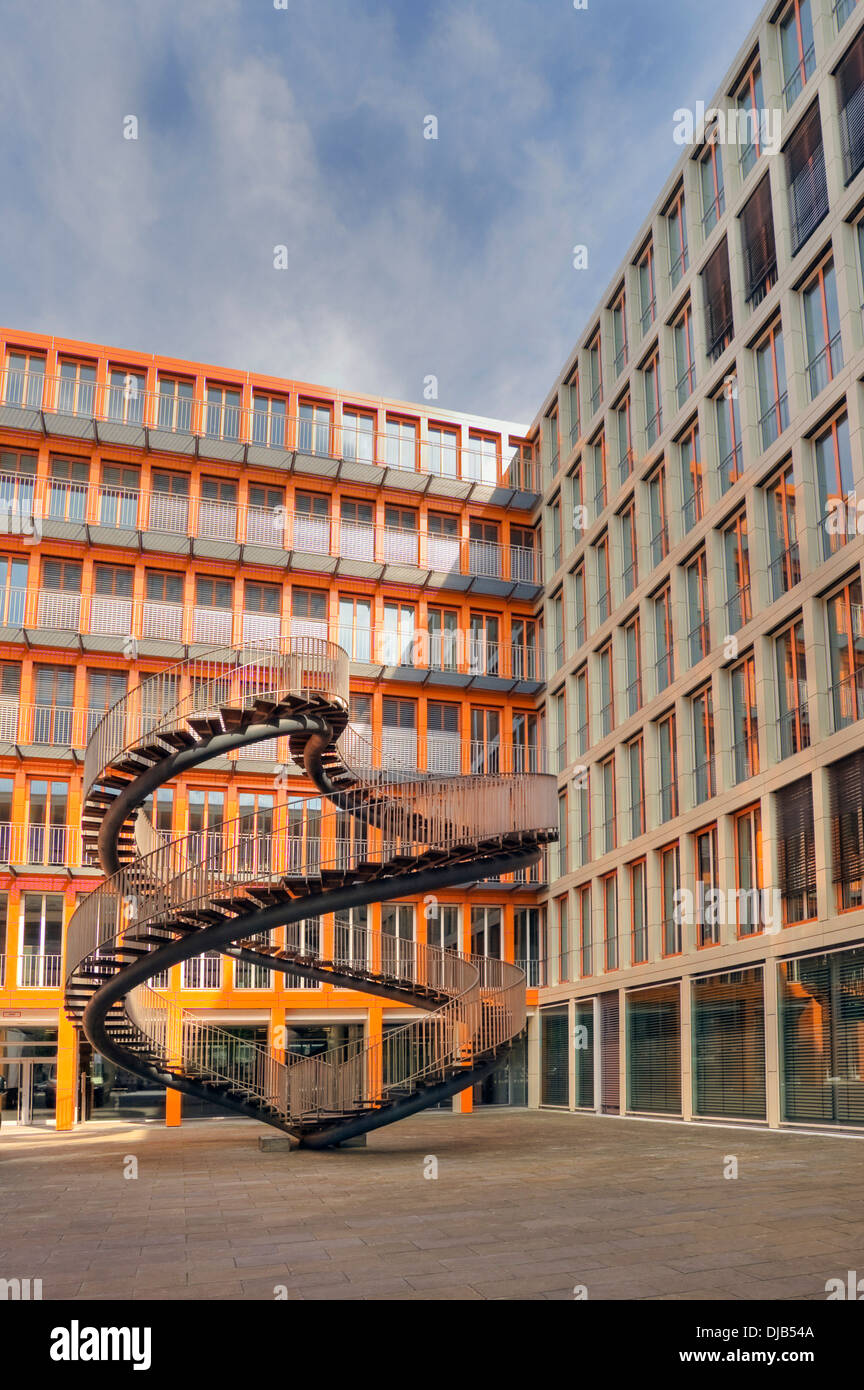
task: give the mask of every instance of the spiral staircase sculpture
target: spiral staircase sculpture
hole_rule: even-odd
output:
[[[215,651],[144,680],[109,710],[92,733],[85,756],[83,833],[107,876],[76,910],[68,931],[65,1001],[68,1014],[102,1056],[136,1075],[273,1125],[309,1148],[335,1144],[433,1105],[473,1084],[499,1065],[525,1024],[525,974],[512,964],[401,940],[343,919],[348,909],[512,873],[537,861],[544,843],[556,838],[557,800],[554,778],[539,775],[445,776],[386,768],[381,752],[348,727],[348,656],[321,638],[302,637],[270,646]],[[314,1057],[277,1057],[185,1012],[170,1011],[166,997],[147,982],[174,964],[216,950],[248,963],[410,1004],[423,1013],[375,1042],[358,1041]],[[301,798],[289,799],[263,835],[254,817],[239,818],[209,838],[194,834],[163,845],[142,808],[149,796],[180,773],[262,741],[288,737],[291,756],[331,808],[305,817]],[[344,914],[325,950],[306,922],[328,913]],[[277,927],[285,927],[285,946],[268,940]]]

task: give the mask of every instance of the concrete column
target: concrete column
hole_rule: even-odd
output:
[[[680,981],[681,1051],[681,1072],[682,1118],[687,1122],[693,1118],[693,1086],[692,1063],[693,1052],[692,1041],[692,993],[690,977],[685,974]]]
[[[765,964],[764,973],[765,1048],[766,1054],[766,1114],[769,1126],[775,1128],[779,1127],[781,1114],[780,1101],[780,1069],[778,971],[776,960],[768,959]]]

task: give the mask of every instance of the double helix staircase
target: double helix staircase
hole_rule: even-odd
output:
[[[101,1055],[133,1074],[271,1124],[311,1148],[338,1143],[451,1097],[498,1067],[525,1024],[525,974],[508,962],[446,950],[372,930],[353,909],[410,895],[434,901],[436,891],[517,871],[537,861],[543,844],[556,838],[557,796],[554,778],[533,774],[446,777],[388,766],[389,754],[364,740],[348,723],[348,657],[342,649],[318,638],[300,637],[277,645],[213,652],[144,680],[106,712],[87,745],[84,773],[83,838],[96,852],[107,879],[80,904],[69,925],[65,1009]],[[373,994],[423,1011],[379,1041],[350,1043],[314,1057],[277,1056],[189,1013],[171,1008],[166,995],[149,982],[173,965],[215,950],[252,966]],[[146,810],[147,799],[182,772],[273,739],[287,739],[295,779],[302,770],[312,788],[261,816],[243,816],[213,832],[162,843]],[[325,938],[316,919],[333,913],[335,926]],[[279,927],[285,944],[270,939]]]

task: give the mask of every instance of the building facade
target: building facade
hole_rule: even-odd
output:
[[[708,109],[670,114],[670,147],[682,146],[675,168],[530,428],[197,364],[13,332],[1,335],[0,476],[5,523],[0,651],[0,872],[5,929],[0,1014],[6,1118],[150,1115],[180,1122],[180,1097],[144,1093],[85,1054],[60,1008],[64,922],[100,874],[77,838],[82,752],[93,726],[133,680],[207,649],[305,632],[337,640],[352,657],[352,719],[392,764],[449,771],[550,770],[559,774],[560,843],[528,879],[485,883],[435,904],[408,902],[370,909],[393,936],[500,954],[526,966],[529,1032],[507,1069],[461,1103],[537,1104],[571,1110],[778,1125],[864,1126],[864,597],[864,8],[853,0],[787,0],[764,7]],[[365,1033],[371,1040],[406,1012],[347,990],[301,987],[217,955],[177,967],[160,983],[173,1000],[249,1040],[308,1054]],[[183,779],[150,810],[160,834],[217,837],[233,816],[255,814],[265,834],[275,808],[305,791],[285,748],[261,746],[260,753]],[[315,944],[352,923],[325,918],[307,924]],[[318,813],[306,786],[302,815]]]
[[[545,898],[549,973],[542,995],[542,1103],[572,1109],[789,1125],[860,1126],[864,1121],[861,1069],[864,1016],[864,681],[862,387],[864,368],[864,11],[849,0],[791,0],[765,7],[644,223],[532,428],[542,467],[549,754],[559,774],[562,840]],[[686,112],[675,112],[676,126],[689,141]]]
[[[81,1118],[164,1117],[173,1123],[203,1107],[153,1090],[88,1054],[61,1011],[64,929],[77,903],[102,876],[79,828],[83,750],[96,724],[133,683],[186,659],[299,634],[337,641],[351,657],[351,718],[356,731],[377,745],[384,766],[447,772],[535,771],[541,759],[542,644],[537,613],[542,590],[533,516],[539,501],[531,453],[519,426],[328,391],[320,387],[31,334],[3,333],[0,393],[0,500],[4,522],[0,627],[0,1062],[4,1119],[69,1125]],[[306,1056],[363,1037],[371,1042],[409,1017],[404,1008],[349,990],[317,985],[214,953],[177,967],[157,981],[176,1007],[198,1012],[239,1039]],[[162,838],[192,835],[206,856],[241,815],[263,840],[287,818],[312,835],[322,805],[291,759],[286,738],[210,764],[158,794],[148,813]],[[524,961],[533,1004],[539,977],[538,869],[430,901],[407,901],[372,907],[370,925],[406,941],[428,942]],[[524,1044],[506,1069],[459,1103],[526,1103],[528,1060]],[[305,923],[309,944],[326,954],[334,932],[350,932],[355,918],[339,913]]]

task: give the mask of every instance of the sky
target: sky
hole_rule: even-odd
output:
[[[580,11],[569,0],[40,0],[3,0],[3,42],[0,51],[1,320],[6,326],[186,358],[404,400],[421,400],[427,376],[437,377],[440,408],[530,422],[681,152],[672,137],[674,110],[710,99],[758,13],[758,0],[592,0]],[[588,270],[574,270],[572,248],[588,246]],[[429,115],[437,119],[437,140],[423,138]]]

